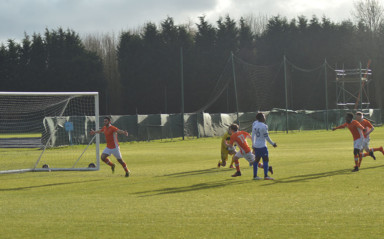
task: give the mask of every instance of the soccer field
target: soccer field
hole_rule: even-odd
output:
[[[384,238],[384,156],[376,151],[377,160],[368,157],[363,160],[360,172],[353,172],[352,136],[347,129],[334,131],[313,131],[282,133],[271,133],[271,138],[278,144],[277,148],[269,147],[271,163],[274,169],[274,181],[252,181],[252,170],[244,159],[240,160],[243,176],[235,178],[229,176],[234,173],[233,169],[216,167],[220,154],[220,138],[208,138],[168,141],[121,143],[122,154],[132,173],[130,178],[125,178],[123,168],[118,164],[114,175],[106,164],[102,164],[99,172],[59,172],[6,174],[0,175],[0,209],[1,213],[0,238],[207,238],[375,238]],[[384,146],[384,128],[376,128],[371,137],[371,147]]]

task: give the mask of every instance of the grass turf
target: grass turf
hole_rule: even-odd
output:
[[[123,169],[117,165],[115,174],[111,174],[110,168],[103,163],[99,172],[63,172],[8,174],[0,175],[0,209],[1,213],[0,234],[2,238],[259,238],[383,238],[384,209],[382,203],[384,196],[384,156],[377,151],[375,162],[371,157],[364,158],[360,172],[353,173],[352,138],[347,129],[336,131],[309,131],[288,133],[272,133],[271,138],[279,144],[277,148],[269,147],[271,162],[275,172],[275,181],[252,181],[252,170],[244,159],[240,160],[243,176],[235,178],[229,176],[234,173],[233,169],[216,167],[220,154],[220,138],[206,138],[191,140],[162,141],[121,144],[122,154],[133,174],[125,179]],[[384,145],[384,128],[376,128],[371,137],[371,147]]]

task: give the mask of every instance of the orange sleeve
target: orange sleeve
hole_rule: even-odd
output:
[[[371,121],[365,120],[364,123],[365,121],[365,126],[371,128],[373,128],[373,125],[369,122]]]
[[[362,129],[360,130],[364,130],[364,128],[358,121],[354,120],[353,122],[352,120],[352,124],[356,126],[356,127]]]
[[[345,123],[337,127],[334,128],[336,129],[341,129],[346,127],[347,125],[347,123]]]
[[[118,128],[114,126],[109,126],[112,128],[113,132],[119,131],[118,130]]]

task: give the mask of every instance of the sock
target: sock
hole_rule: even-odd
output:
[[[370,150],[374,152],[377,151],[382,151],[382,148],[371,148]]]
[[[257,177],[258,169],[258,163],[255,161],[254,160],[253,167],[253,176],[254,178]]]
[[[365,157],[369,156],[369,153],[364,153],[359,155],[361,155],[361,157]]]
[[[105,158],[107,159],[103,160],[107,165],[112,166],[115,164],[113,163],[108,159],[110,158]]]
[[[235,166],[237,171],[239,172],[240,170],[239,161],[237,160],[233,161],[235,162]]]
[[[125,162],[121,162],[123,163],[120,163],[125,171],[126,172],[128,172],[127,164]]]
[[[360,168],[362,160],[362,157],[359,153],[359,165],[358,165]]]
[[[355,166],[359,167],[358,166],[358,157],[356,157],[354,158],[355,164]]]
[[[269,162],[268,161],[264,162],[263,161],[264,175],[266,178],[268,176]]]

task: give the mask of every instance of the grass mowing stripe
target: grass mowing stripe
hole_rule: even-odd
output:
[[[98,238],[294,238],[383,238],[384,210],[381,203],[384,198],[384,156],[376,151],[376,161],[369,157],[364,158],[360,172],[353,174],[352,137],[347,130],[334,131],[308,131],[285,134],[271,132],[271,138],[279,144],[277,148],[269,148],[271,164],[274,168],[276,181],[252,181],[252,170],[244,159],[240,161],[243,177],[231,178],[232,169],[215,167],[220,157],[220,138],[206,138],[182,141],[162,141],[121,144],[122,155],[132,172],[131,178],[124,178],[124,170],[117,164],[115,175],[111,173],[110,168],[103,164],[99,172],[61,172],[12,174],[0,175],[0,203],[1,219],[0,230],[1,238]],[[384,144],[384,128],[376,128],[371,138],[371,146],[376,147]]]

